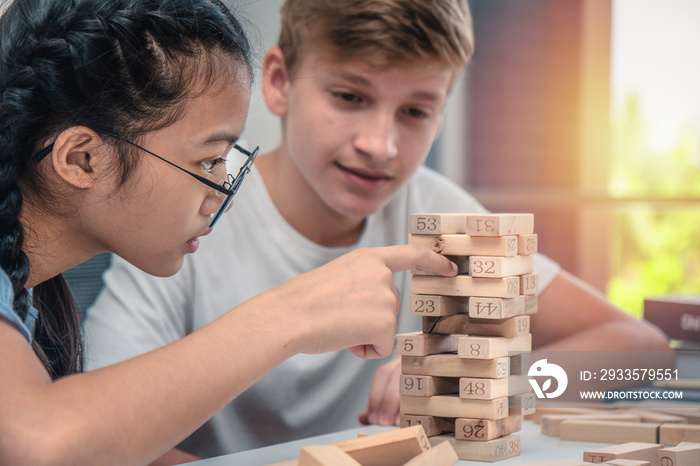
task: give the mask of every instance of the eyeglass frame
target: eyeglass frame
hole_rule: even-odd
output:
[[[240,187],[244,178],[250,171],[251,166],[259,151],[259,145],[251,152],[236,144],[232,145],[235,149],[247,156],[246,162],[241,167],[238,173],[235,177],[231,174],[227,173],[228,179],[221,184],[214,183],[206,178],[196,174],[162,157],[147,149],[112,132],[104,130],[94,130],[100,134],[117,139],[133,146],[188,174],[206,185],[227,196],[218,208],[209,224],[210,229],[214,226],[225,211]],[[32,159],[33,163],[38,163],[46,157],[53,150],[54,142],[48,146],[35,154]]]

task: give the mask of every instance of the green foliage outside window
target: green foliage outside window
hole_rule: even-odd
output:
[[[632,202],[624,204],[613,216],[612,266],[608,294],[611,301],[634,315],[641,316],[645,297],[656,294],[677,294],[700,293],[700,133],[690,130],[682,134],[674,146],[663,154],[655,151],[645,139],[645,125],[641,118],[635,97],[629,97],[623,112],[614,119],[612,127],[613,143],[609,189],[611,195],[620,198],[633,198]]]

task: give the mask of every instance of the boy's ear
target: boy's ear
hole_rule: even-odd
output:
[[[77,188],[90,188],[98,178],[96,169],[98,149],[102,142],[98,134],[89,128],[81,126],[75,126],[65,130],[57,136],[50,157],[55,173],[69,184]]]
[[[289,78],[285,63],[285,58],[283,52],[277,47],[272,47],[265,56],[263,62],[262,83],[263,93],[268,109],[274,114],[281,117],[286,115],[288,108],[288,100]]]

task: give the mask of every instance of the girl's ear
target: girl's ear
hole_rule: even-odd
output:
[[[288,100],[289,78],[285,63],[285,58],[283,52],[277,47],[272,47],[265,56],[263,61],[262,78],[262,85],[263,93],[268,109],[274,114],[281,117],[285,116],[288,110]]]
[[[84,126],[75,126],[65,130],[57,136],[50,157],[55,173],[69,184],[77,188],[85,189],[93,186],[98,177],[97,164],[101,151],[99,150],[102,140],[96,132]]]

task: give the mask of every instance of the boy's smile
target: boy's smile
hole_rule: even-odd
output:
[[[274,60],[267,59],[269,73],[264,84],[268,107],[283,119],[283,143],[271,155],[272,160],[262,157],[258,163],[273,201],[289,223],[312,240],[317,240],[305,233],[305,225],[314,224],[314,229],[320,228],[353,230],[356,241],[366,217],[382,208],[421,165],[438,133],[442,112],[455,74],[453,69],[435,62],[419,62],[381,68],[369,66],[366,60],[354,59],[342,62],[329,59],[332,55],[309,50],[288,80],[276,80]],[[279,66],[285,76],[287,70]]]

